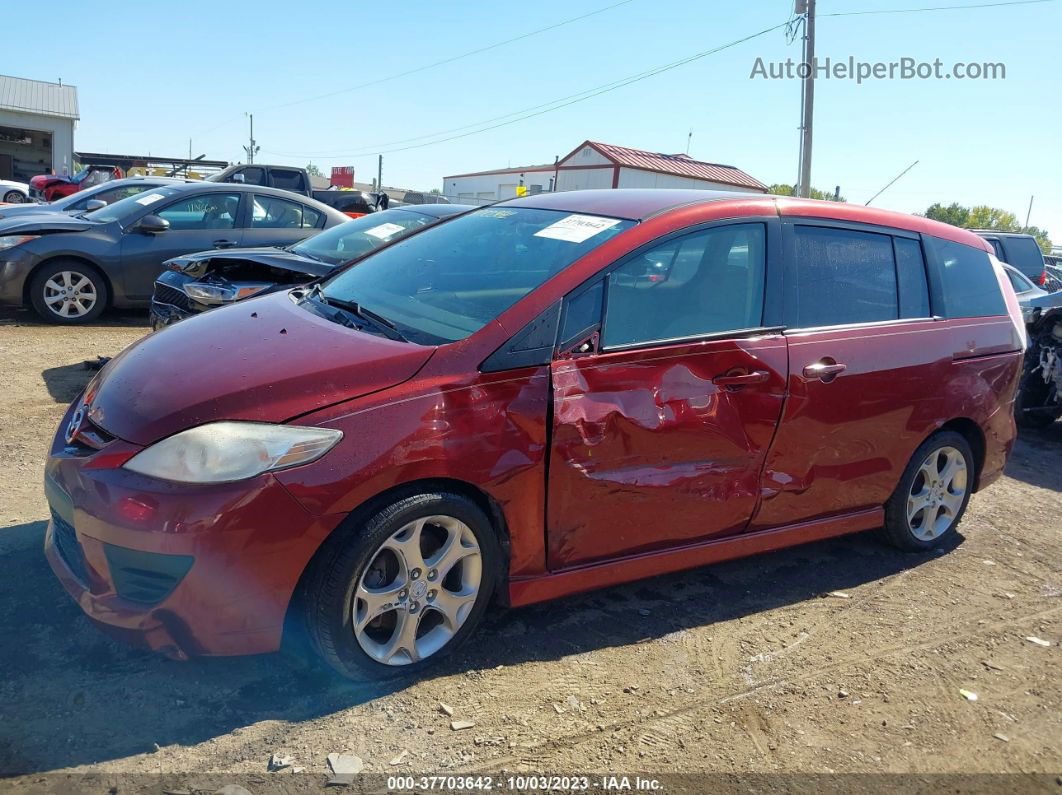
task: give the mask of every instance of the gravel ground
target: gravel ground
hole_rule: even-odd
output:
[[[1062,554],[1062,423],[1020,439],[1004,479],[973,499],[956,544],[932,554],[900,554],[865,533],[518,610],[495,610],[464,653],[424,680],[354,687],[289,654],[177,663],[115,644],[94,630],[53,578],[40,551],[47,513],[40,482],[45,451],[62,411],[90,377],[82,360],[115,353],[148,331],[142,313],[105,316],[101,325],[75,330],[39,325],[25,312],[0,313],[0,370],[7,396],[0,411],[3,504],[0,508],[0,671],[0,776],[7,791],[159,791],[192,792],[237,780],[253,791],[315,791],[328,777],[327,754],[356,754],[369,772],[386,774],[538,772],[649,773],[1052,773],[1047,779],[1010,778],[1006,782],[1058,790],[1054,774],[1062,771]],[[304,773],[267,772],[272,753],[291,756]],[[452,720],[473,721],[471,729],[453,730]]]

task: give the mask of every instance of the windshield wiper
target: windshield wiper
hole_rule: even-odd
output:
[[[379,314],[365,308],[356,302],[332,297],[325,295],[319,282],[311,288],[310,295],[316,297],[322,302],[328,305],[343,309],[354,315],[370,321],[380,328],[386,337],[398,341],[409,342],[407,338],[398,331],[397,327],[393,322]]]

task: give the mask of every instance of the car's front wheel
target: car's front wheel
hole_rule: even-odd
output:
[[[107,286],[101,275],[92,267],[74,260],[61,260],[43,266],[33,275],[30,287],[30,300],[34,309],[42,319],[49,322],[70,325],[90,322],[99,316],[106,306],[108,298]]]
[[[941,431],[928,438],[915,452],[901,477],[899,485],[885,507],[886,520],[883,529],[885,538],[899,548],[912,551],[922,551],[939,545],[954,533],[965,511],[975,483],[975,465],[972,450],[965,437],[955,431]]]
[[[377,512],[363,523],[354,523],[337,531],[317,556],[304,583],[303,610],[309,636],[321,656],[342,675],[353,678],[377,678],[412,672],[433,663],[459,645],[475,630],[493,594],[500,565],[500,548],[490,520],[473,501],[462,495],[440,491],[408,495]]]
[[[10,203],[22,203],[26,201],[26,197],[19,191],[15,190],[11,190],[3,195],[3,202]]]

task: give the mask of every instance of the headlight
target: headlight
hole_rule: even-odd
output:
[[[203,303],[219,304],[243,299],[254,295],[270,286],[269,284],[254,283],[246,284],[234,283],[230,285],[218,285],[199,282],[194,282],[184,285],[183,290],[188,296]]]
[[[9,235],[7,236],[0,236],[0,251],[6,250],[36,239],[41,235]]]
[[[135,455],[123,465],[126,469],[160,479],[189,483],[218,483],[242,480],[267,472],[308,463],[320,458],[342,439],[342,431],[331,429],[247,422],[222,421],[203,425],[179,433],[158,442]]]

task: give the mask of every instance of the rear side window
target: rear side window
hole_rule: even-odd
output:
[[[285,169],[271,169],[270,176],[270,182],[272,187],[288,190],[299,191],[304,190],[303,179],[302,173],[298,171]]]
[[[933,248],[940,270],[946,317],[981,317],[1008,314],[997,277],[986,252],[963,244],[945,241],[937,238],[926,237],[927,244]]]
[[[1043,271],[1044,263],[1042,253],[1034,238],[1030,237],[1007,237],[1003,244],[1006,251],[1006,257],[1005,261],[1018,269],[1024,274],[1037,280]]]
[[[896,320],[900,317],[897,272],[894,260],[893,238],[889,235],[826,227],[794,226],[794,256],[787,259],[785,269],[785,324],[792,329]]]
[[[930,308],[925,263],[920,243],[915,239],[894,237],[900,314],[900,318],[924,318],[930,316]]]

